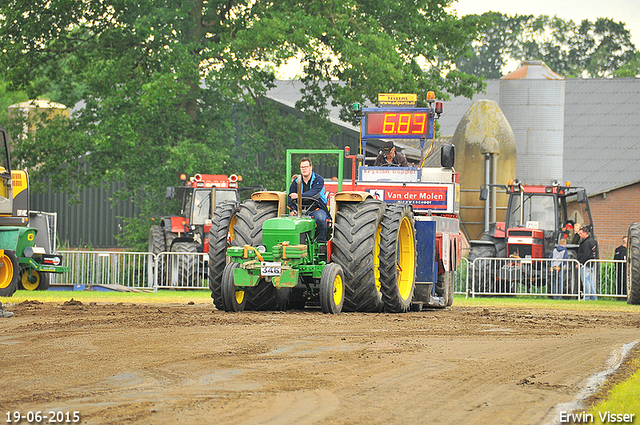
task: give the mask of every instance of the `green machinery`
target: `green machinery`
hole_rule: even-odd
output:
[[[0,296],[10,297],[18,288],[30,290],[46,290],[49,286],[49,273],[59,273],[68,272],[68,267],[62,265],[62,255],[47,253],[45,249],[36,245],[37,228],[29,227],[29,193],[28,176],[25,170],[12,170],[10,166],[10,157],[8,145],[8,136],[5,130],[0,128],[0,167]]]
[[[306,295],[307,299],[319,302],[322,312],[336,314],[342,311],[344,296],[344,273],[341,266],[327,261],[326,244],[321,244],[316,241],[316,224],[314,219],[304,215],[307,210],[314,207],[314,201],[310,200],[305,207],[304,199],[298,205],[297,215],[283,215],[265,220],[262,226],[262,243],[258,246],[247,245],[229,247],[226,252],[231,261],[223,270],[221,286],[222,307],[227,311],[243,311],[247,303],[247,299],[257,292],[265,292],[258,287],[271,287],[272,296],[266,298],[274,299],[277,309],[284,309],[291,295],[290,290],[303,282],[307,288]],[[339,154],[339,170],[343,170],[343,150],[317,150],[313,153]],[[291,164],[291,154],[301,152],[296,150],[288,150],[286,163]],[[279,195],[278,204],[284,203],[286,198]],[[284,209],[284,205],[279,205],[280,210]],[[302,184],[297,186],[301,190]]]

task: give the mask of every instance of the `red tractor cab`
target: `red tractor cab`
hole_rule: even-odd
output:
[[[201,174],[199,173],[188,179],[183,173],[180,178],[183,182],[183,186],[167,187],[166,192],[166,199],[181,199],[181,205],[179,214],[161,217],[152,219],[157,224],[151,225],[149,237],[149,252],[157,255],[164,252],[199,253],[207,253],[209,246],[208,240],[212,216],[217,206],[226,201],[239,203],[238,183],[243,180],[240,175],[233,174],[229,176],[225,175]],[[192,282],[196,274],[202,272],[206,278],[207,265],[205,261],[200,261],[193,255],[176,256],[171,263],[180,263],[175,267],[180,271],[178,281]]]

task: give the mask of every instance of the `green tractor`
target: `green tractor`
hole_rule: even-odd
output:
[[[30,227],[30,209],[29,184],[27,172],[23,170],[12,170],[8,142],[8,136],[5,130],[0,127],[0,297],[11,297],[17,289],[34,290],[48,290],[50,281],[50,273],[61,273],[68,272],[68,267],[62,265],[62,255],[48,253],[43,246],[36,246],[39,228]]]
[[[307,282],[307,298],[318,300],[323,312],[336,314],[342,311],[344,296],[344,273],[341,266],[335,263],[327,263],[326,248],[322,251],[320,244],[316,240],[316,224],[314,219],[303,215],[308,208],[299,207],[299,214],[295,216],[287,215],[266,220],[262,226],[262,244],[257,247],[249,245],[231,247],[226,251],[231,261],[224,268],[221,287],[224,311],[244,311],[248,297],[255,296],[255,290],[261,286],[273,286],[272,292],[278,309],[283,309],[291,293],[291,288],[297,287],[300,281]]]
[[[283,192],[264,191],[254,193],[250,199],[240,204],[224,203],[215,212],[209,239],[209,278],[213,301],[218,309],[227,311],[300,309],[306,306],[319,306],[323,312],[335,314],[345,311],[408,311],[413,293],[412,265],[407,267],[406,278],[396,278],[401,273],[394,267],[388,272],[389,278],[385,280],[378,262],[386,244],[381,243],[382,235],[392,231],[391,226],[386,232],[381,230],[386,209],[384,203],[365,192],[341,192],[334,196],[327,238],[331,243],[319,243],[316,239],[316,224],[313,218],[305,216],[307,210],[314,208],[314,201],[303,198],[297,215],[286,214],[287,194]],[[338,183],[342,182],[343,150],[316,150],[315,153],[339,154]],[[405,260],[415,264],[414,241],[409,241],[409,249],[403,250]],[[405,241],[396,234],[388,235],[394,248]],[[402,306],[396,307],[384,301],[397,302],[402,299]],[[287,153],[301,153],[292,150]]]

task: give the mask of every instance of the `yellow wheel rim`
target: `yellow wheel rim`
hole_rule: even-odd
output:
[[[25,290],[36,290],[40,284],[41,279],[39,274],[37,271],[33,270],[29,271],[25,270],[22,275],[22,280],[21,278],[22,285]],[[36,278],[34,283],[33,281],[33,283],[29,281],[29,275],[32,274],[32,276]]]
[[[342,278],[340,275],[336,275],[336,276],[333,283],[333,299],[335,306],[339,306],[342,301],[343,297],[343,283]]]
[[[236,291],[235,294],[236,301],[238,305],[242,304],[242,303],[244,299],[244,291]]]
[[[235,239],[234,225],[235,226],[236,225],[237,217],[234,215],[230,221],[230,223],[228,233],[228,241],[231,242]]]
[[[379,260],[380,252],[380,244],[382,227],[383,226],[379,225],[376,231],[376,237],[374,247],[374,269],[375,283],[377,291],[379,292],[381,291],[380,274],[380,269],[379,271],[380,263],[380,258]]]
[[[5,254],[0,257],[0,262],[2,265],[0,268],[0,288],[4,289],[5,288],[9,287],[13,279],[14,271],[13,263],[9,257]]]
[[[415,270],[415,243],[413,230],[410,221],[408,217],[403,217],[399,227],[397,243],[398,251],[397,262],[398,284],[399,294],[403,300],[407,300],[411,295],[411,290],[413,285]]]

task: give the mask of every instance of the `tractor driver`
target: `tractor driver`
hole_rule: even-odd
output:
[[[323,177],[313,171],[311,159],[307,157],[303,157],[300,161],[300,168],[302,183],[302,198],[312,198],[316,200],[316,204],[306,214],[314,218],[317,226],[318,243],[325,243],[328,228],[327,221],[328,214],[327,201]],[[291,215],[297,215],[297,205],[295,201],[298,196],[298,179],[292,181],[289,191],[289,207],[291,211]]]
[[[374,166],[385,166],[392,165],[390,166],[408,167],[408,163],[406,157],[402,154],[396,151],[393,141],[387,141],[381,151],[376,158]]]

